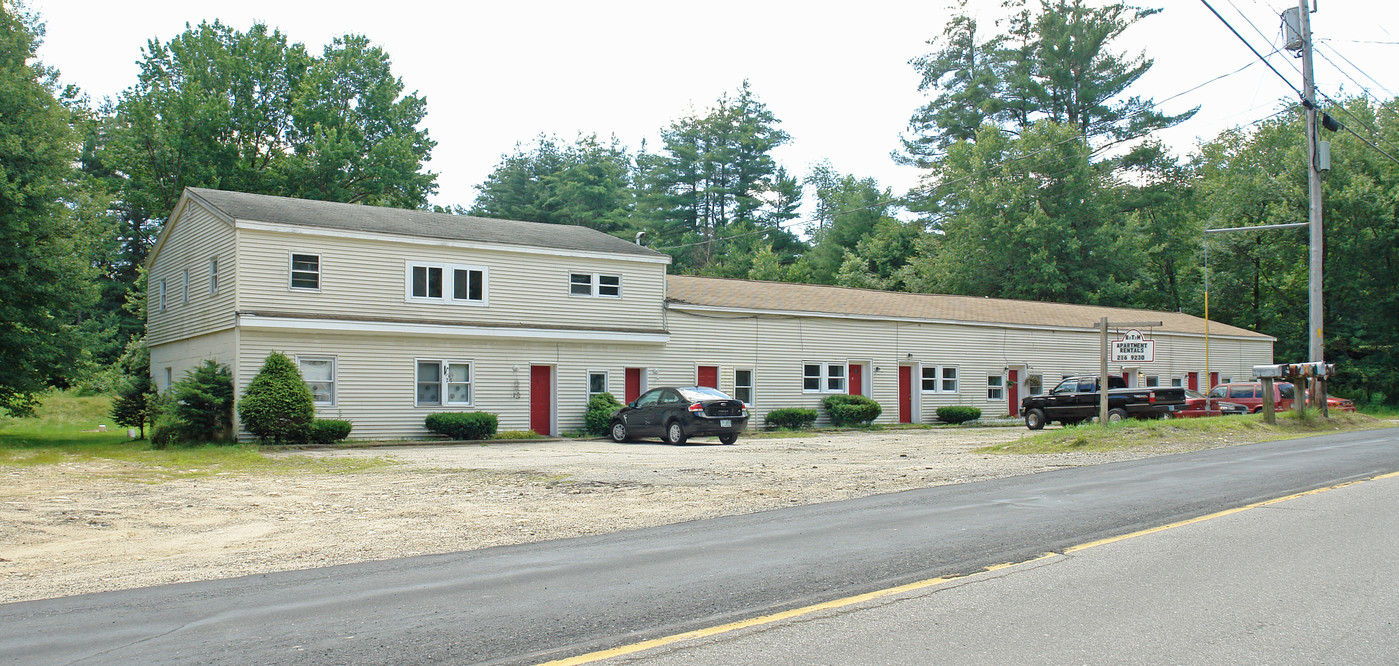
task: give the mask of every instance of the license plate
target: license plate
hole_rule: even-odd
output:
[[[732,427],[732,420],[728,419],[722,419],[720,422],[721,427]]]

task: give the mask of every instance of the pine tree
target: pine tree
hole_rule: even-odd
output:
[[[312,396],[295,364],[286,356],[278,352],[272,352],[266,358],[263,366],[249,384],[237,406],[240,419],[244,428],[264,443],[302,442],[306,440],[309,426],[315,414]]]

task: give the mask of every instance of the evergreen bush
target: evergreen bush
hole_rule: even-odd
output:
[[[147,424],[153,426],[154,409],[153,402],[158,395],[148,373],[143,373],[134,377],[123,378],[111,406],[110,415],[115,423],[121,426],[138,429],[142,440],[146,437]]]
[[[489,438],[497,432],[498,420],[496,415],[484,412],[450,412],[429,414],[425,420],[425,428],[454,440],[472,440]]]
[[[349,420],[326,419],[316,419],[310,422],[308,429],[308,440],[313,443],[324,445],[334,444],[347,438],[352,429],[352,424]]]
[[[266,358],[262,367],[246,388],[243,397],[238,403],[238,412],[244,428],[264,443],[299,443],[307,440],[309,425],[314,418],[313,398],[296,365],[286,356],[278,352],[272,352]]]
[[[597,436],[606,435],[609,429],[612,416],[624,406],[610,393],[604,392],[590,398],[585,416],[585,429],[589,434]]]
[[[773,410],[766,415],[766,424],[770,427],[797,430],[810,428],[818,418],[818,413],[815,409],[799,408],[784,408]]]
[[[170,413],[176,421],[176,434],[181,443],[229,441],[232,437],[234,394],[231,371],[227,366],[212,360],[207,360],[186,373],[185,377],[175,384],[170,391],[173,402],[170,407]]]
[[[868,425],[882,414],[882,407],[874,400],[865,396],[840,394],[829,396],[822,401],[823,406],[830,416],[834,426],[843,427]]]
[[[939,420],[946,423],[957,424],[975,420],[981,418],[981,411],[979,408],[970,406],[945,406],[937,408],[936,413]]]

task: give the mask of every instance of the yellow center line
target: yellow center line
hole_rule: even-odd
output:
[[[942,576],[734,622],[657,638],[544,663],[540,666],[573,666],[636,653],[687,640],[710,637],[744,629],[778,622],[823,611],[841,608],[908,592],[927,589],[970,577],[1061,556],[1060,553],[1049,552],[1022,561],[997,564],[967,575]],[[1239,513],[1248,510],[1370,481],[1399,477],[1399,472],[1393,472],[1262,501],[1193,518],[1117,536],[1092,541],[1066,548],[1061,552],[1065,555],[1108,544]]]

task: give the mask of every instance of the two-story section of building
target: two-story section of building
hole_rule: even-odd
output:
[[[1045,390],[1066,375],[1098,372],[1101,347],[1097,321],[1161,321],[1141,334],[1155,343],[1152,359],[1111,365],[1130,385],[1204,387],[1247,375],[1252,365],[1272,362],[1272,337],[1181,313],[669,275],[667,255],[591,229],[191,188],[184,194],[148,258],[148,333],[153,377],[162,391],[207,358],[230,366],[239,396],[272,350],[294,360],[313,394],[318,417],[352,420],[354,439],[427,438],[424,419],[436,411],[485,411],[498,415],[501,430],[533,430],[544,435],[581,430],[588,398],[605,391],[626,402],[653,386],[712,385],[748,403],[754,427],[774,408],[820,408],[823,398],[840,393],[869,395],[885,407],[880,422],[932,423],[943,405],[975,405],[988,416],[1016,415],[1020,398]]]
[[[668,255],[590,229],[190,188],[185,192],[152,251],[148,266],[148,334],[153,376],[162,391],[205,358],[230,365],[239,396],[272,350],[284,353],[297,364],[312,390],[318,416],[352,420],[356,438],[424,436],[424,417],[436,411],[492,411],[505,427],[557,434],[560,404],[585,403],[591,385],[645,381],[643,373],[590,378],[590,368],[624,367],[628,359],[656,356],[667,341],[662,305]]]

